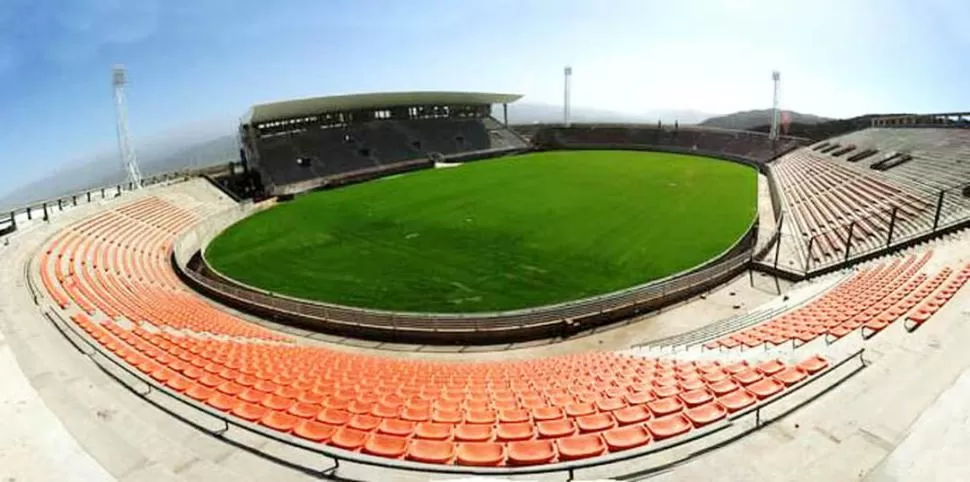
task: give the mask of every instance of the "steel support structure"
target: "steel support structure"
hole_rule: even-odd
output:
[[[131,145],[128,127],[125,87],[127,83],[126,71],[123,66],[115,66],[112,70],[112,83],[114,90],[114,96],[116,112],[116,131],[120,157],[126,173],[127,181],[136,189],[142,187],[142,177],[134,151]]]

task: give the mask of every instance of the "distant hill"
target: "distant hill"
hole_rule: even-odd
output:
[[[60,170],[55,174],[43,179],[18,187],[0,199],[0,211],[30,203],[46,200],[87,189],[120,183],[124,181],[126,177],[116,153],[105,153],[72,167]],[[238,146],[235,135],[226,135],[191,145],[161,144],[137,151],[140,169],[145,177],[178,170],[199,168],[238,160]]]
[[[756,127],[766,125],[770,125],[772,116],[772,110],[768,109],[756,110],[743,111],[725,115],[708,118],[698,125],[708,127],[712,127],[729,129],[750,130]],[[833,120],[828,118],[809,114],[805,114],[791,111],[787,111],[791,118],[792,124],[817,124]]]
[[[710,113],[684,109],[675,109],[648,111],[641,113],[632,113],[618,112],[602,109],[573,106],[570,118],[573,123],[656,123],[659,119],[666,123],[677,121],[683,124],[695,124],[711,116]],[[524,102],[517,102],[509,105],[508,110],[510,124],[523,125],[541,123],[558,123],[563,121],[562,105]],[[496,109],[492,115],[501,120],[502,114],[501,109]]]

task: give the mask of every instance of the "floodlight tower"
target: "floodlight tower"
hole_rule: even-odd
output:
[[[779,133],[780,114],[779,103],[780,72],[776,70],[772,71],[773,89],[773,94],[772,115],[769,136],[770,140],[777,140]]]
[[[565,127],[569,127],[570,121],[570,99],[572,67],[567,65],[564,69],[564,92],[563,115],[563,122]]]
[[[134,151],[131,145],[128,128],[126,101],[124,90],[127,82],[126,70],[123,66],[117,65],[112,68],[112,80],[116,111],[116,127],[120,156],[126,171],[127,179],[133,190],[142,187],[142,179]]]

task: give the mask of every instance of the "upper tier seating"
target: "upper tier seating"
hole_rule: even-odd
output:
[[[907,153],[913,156],[913,161],[893,168],[883,173],[889,178],[930,194],[934,194],[939,190],[970,183],[970,129],[952,128],[869,128],[829,140],[844,145],[854,144],[858,149],[873,148],[885,153]],[[859,163],[860,167],[870,166],[885,156],[872,156]]]
[[[656,441],[681,436],[709,424],[721,423],[729,414],[762,403],[824,371],[830,362],[816,355],[792,365],[775,359],[751,365],[744,361],[678,361],[599,352],[520,361],[466,363],[394,359],[349,353],[296,343],[294,339],[256,326],[203,302],[178,282],[169,262],[176,235],[198,220],[196,215],[158,198],[148,198],[87,218],[56,235],[39,255],[40,280],[51,299],[101,347],[146,376],[186,398],[247,421],[336,449],[425,463],[500,466],[542,464],[593,457],[649,445]]]
[[[784,138],[773,144],[766,135],[754,132],[691,128],[681,128],[675,129],[644,126],[575,126],[570,128],[556,127],[546,127],[537,132],[534,138],[534,144],[547,147],[594,145],[639,145],[671,148],[681,150],[744,158],[752,162],[763,163],[800,145],[801,140],[793,138]]]
[[[886,244],[893,208],[898,208],[893,238],[926,230],[931,226],[934,206],[933,200],[881,176],[874,171],[851,169],[851,163],[832,160],[824,154],[805,147],[785,156],[772,165],[772,172],[782,192],[782,198],[799,235],[803,250],[812,249],[808,255],[813,262],[841,260],[848,240],[850,226],[854,223],[852,244],[854,253]]]
[[[314,179],[336,179],[368,170],[372,171],[419,159],[427,159],[430,154],[437,153],[447,156],[462,153],[519,149],[527,147],[521,139],[493,118],[454,118],[399,121],[395,120],[377,120],[348,126],[323,128],[311,125],[298,132],[265,137],[259,140],[259,168],[265,186],[282,186]]]

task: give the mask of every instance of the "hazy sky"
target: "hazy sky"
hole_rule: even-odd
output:
[[[782,70],[784,108],[830,116],[849,116],[871,112],[970,110],[970,27],[970,0],[484,0],[0,0],[0,192],[95,153],[115,148],[114,116],[109,73],[113,63],[124,63],[129,71],[130,126],[135,144],[164,136],[220,129],[230,132],[239,116],[253,103],[298,97],[369,91],[414,90],[474,90],[518,92],[533,102],[560,103],[562,66],[574,66],[574,105],[633,112],[682,107],[715,113],[770,106],[770,69]]]

